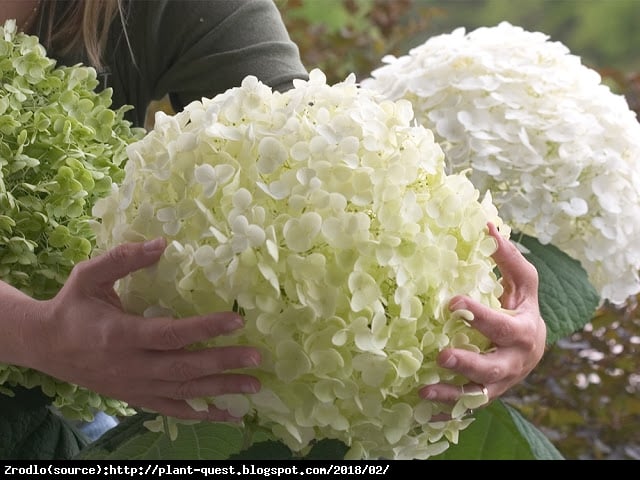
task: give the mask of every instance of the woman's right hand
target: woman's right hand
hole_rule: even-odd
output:
[[[190,345],[232,332],[243,325],[242,318],[231,311],[179,319],[161,317],[145,318],[125,312],[114,289],[114,282],[132,272],[151,265],[158,261],[166,245],[162,238],[144,243],[129,243],[118,246],[102,255],[76,265],[63,288],[54,299],[40,302],[34,322],[24,322],[30,329],[24,337],[28,349],[23,364],[62,380],[82,386],[103,395],[127,402],[130,406],[144,408],[172,417],[184,419],[222,421],[238,420],[229,413],[210,406],[209,411],[195,411],[186,403],[186,399],[234,393],[256,393],[260,388],[260,382],[252,376],[229,372],[235,369],[257,366],[261,361],[259,352],[253,347],[233,346],[195,350],[186,349]]]

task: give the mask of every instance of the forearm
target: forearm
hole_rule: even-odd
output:
[[[29,354],[34,350],[31,344],[29,331],[33,330],[34,325],[42,315],[42,302],[33,299],[11,286],[0,281],[0,363],[26,366],[30,366]]]

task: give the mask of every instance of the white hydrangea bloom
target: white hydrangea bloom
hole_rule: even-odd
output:
[[[611,92],[595,71],[587,67],[561,43],[552,41],[542,32],[530,32],[504,22],[494,27],[484,27],[468,33],[461,29],[431,38],[402,57],[385,57],[383,66],[362,82],[362,86],[382,93],[389,99],[407,99],[412,103],[417,119],[433,131],[444,151],[450,171],[457,173],[471,168],[470,179],[481,192],[490,191],[501,216],[513,229],[538,238],[543,244],[551,243],[581,262],[602,299],[619,305],[640,290],[640,124],[624,98]]]
[[[436,355],[446,345],[485,352],[490,342],[468,324],[468,311],[449,312],[448,302],[455,294],[467,294],[496,309],[503,289],[494,274],[495,241],[487,234],[486,222],[494,222],[508,238],[510,230],[499,217],[489,195],[480,200],[480,193],[464,175],[445,173],[444,156],[430,131],[416,124],[409,101],[391,102],[357,86],[353,76],[331,87],[320,70],[312,71],[308,82],[299,81],[288,93],[276,93],[252,77],[222,95],[190,104],[183,112],[171,117],[159,114],[154,131],[130,147],[124,182],[95,207],[99,247],[166,236],[168,246],[158,265],[125,278],[117,285],[124,305],[133,312],[184,316],[231,309],[235,303],[246,318],[246,328],[211,344],[247,344],[262,348],[263,365],[249,371],[260,379],[264,388],[256,395],[230,395],[206,400],[240,415],[250,412],[294,451],[302,451],[313,439],[334,438],[350,446],[349,458],[427,458],[446,449],[472,420],[467,411],[487,401],[486,396],[467,394],[453,408],[419,399],[418,387],[442,381],[466,382],[436,365]],[[453,414],[451,421],[430,421],[441,411]],[[202,399],[194,399],[191,404],[202,409]]]

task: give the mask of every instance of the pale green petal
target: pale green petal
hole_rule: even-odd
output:
[[[413,418],[413,411],[410,405],[401,403],[399,403],[394,405],[391,409],[384,411],[382,417],[385,425],[384,430],[385,437],[391,445],[395,444],[405,435],[406,435],[411,427]]]
[[[306,212],[298,219],[293,218],[287,221],[283,229],[283,233],[286,244],[293,252],[304,252],[310,249],[314,242],[315,238],[319,232],[322,224],[322,217],[314,212]]]
[[[296,342],[286,340],[277,344],[276,349],[277,360],[275,365],[277,376],[286,382],[293,381],[300,376],[310,371],[312,367],[312,363],[302,348]]]
[[[226,411],[232,415],[239,418],[243,417],[248,414],[251,408],[251,404],[249,399],[242,395],[228,394],[230,395],[221,395],[214,398],[213,399],[212,403],[218,408]]]
[[[257,167],[261,174],[270,174],[277,170],[288,157],[287,151],[284,145],[276,139],[272,137],[265,137],[260,142],[258,148],[258,152]]]
[[[199,411],[207,411],[209,407],[209,405],[205,398],[194,398],[193,399],[189,399],[185,400],[194,410]]]

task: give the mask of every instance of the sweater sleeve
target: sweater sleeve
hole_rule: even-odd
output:
[[[192,101],[213,96],[239,84],[246,75],[253,75],[272,88],[281,90],[290,87],[294,78],[307,78],[307,72],[300,59],[298,48],[290,39],[279,12],[272,0],[155,0],[146,2],[132,1],[131,23],[126,29],[132,34],[132,48],[136,61],[148,88],[151,101],[169,94],[176,112]]]

